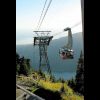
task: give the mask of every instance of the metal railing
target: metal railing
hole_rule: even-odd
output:
[[[29,95],[35,99],[31,99],[33,100],[46,100],[44,99],[43,98],[36,95],[29,91],[25,89],[21,86],[17,84],[16,83],[16,87],[22,90],[23,91],[25,92],[20,96],[15,99],[18,100],[25,95],[25,93]],[[27,100],[27,99],[26,98],[26,100]]]

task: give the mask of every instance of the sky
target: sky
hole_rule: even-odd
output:
[[[78,23],[81,23],[77,26],[72,28],[72,32],[73,34],[78,32],[82,32],[82,28],[81,11],[81,4],[80,0],[52,0],[51,4],[46,15],[42,24],[40,28],[41,31],[51,31],[50,35],[54,35],[54,39],[57,39],[61,37],[67,36],[67,33],[66,33],[62,30],[67,27],[71,27]],[[33,43],[33,37],[37,35],[32,31],[36,31],[37,29],[38,22],[45,2],[45,0],[16,0],[16,43],[17,45],[24,44],[28,44]],[[49,0],[47,0],[46,8],[48,6]],[[59,33],[61,34],[55,36],[56,33]],[[63,32],[62,34],[60,32]]]

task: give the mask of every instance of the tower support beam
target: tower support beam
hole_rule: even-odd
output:
[[[51,31],[33,31],[36,32],[42,32],[42,34],[45,32],[47,33],[47,35],[40,36],[36,37],[34,37],[34,46],[37,45],[39,46],[39,53],[40,57],[39,62],[39,70],[42,71],[46,71],[50,74],[51,74],[51,70],[48,57],[47,52],[47,47],[48,47],[51,40],[52,40],[53,36],[49,36],[48,37],[48,32],[52,32]]]

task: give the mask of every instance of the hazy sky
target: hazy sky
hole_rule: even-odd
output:
[[[79,22],[81,22],[81,7],[80,0],[52,0],[51,4],[46,15],[44,20],[41,26],[40,30],[50,30],[52,35],[58,32],[62,32],[64,28],[69,27],[71,27]],[[36,36],[33,31],[35,31],[37,29],[37,25],[43,8],[45,0],[16,0],[16,44],[25,44],[32,43],[33,41],[33,36]],[[72,28],[72,32],[74,33],[78,32],[82,32],[82,26],[81,24],[76,27]],[[58,38],[62,36],[66,36],[68,34],[62,33],[60,34],[62,35],[58,35],[54,37],[57,38]],[[48,6],[49,0],[47,2],[46,8]]]

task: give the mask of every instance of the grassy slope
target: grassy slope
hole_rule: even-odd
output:
[[[74,93],[74,92],[65,82],[64,85],[65,93],[61,94],[62,99],[65,100],[84,100],[83,96],[80,96]],[[60,83],[53,83],[49,81],[45,82],[44,80],[40,80],[40,82],[45,89],[48,89],[54,91],[59,91],[62,85],[62,83],[58,82]]]
[[[84,97],[82,96],[77,95],[79,94],[74,93],[74,91],[66,84],[68,83],[64,83],[64,87],[65,93],[63,93],[61,94],[62,100],[84,100]],[[43,87],[45,89],[50,90],[56,92],[54,91],[59,91],[61,89],[62,85],[62,83],[60,82],[56,82],[54,83],[48,80],[46,81],[42,79],[41,79],[38,81],[42,88]],[[21,80],[19,81],[24,82],[27,84],[31,84],[34,83],[33,80],[33,79],[32,75],[28,77],[22,76],[17,80]],[[33,92],[38,89],[32,86],[30,90],[32,91],[30,92]],[[36,72],[35,74],[38,76],[38,75]]]

